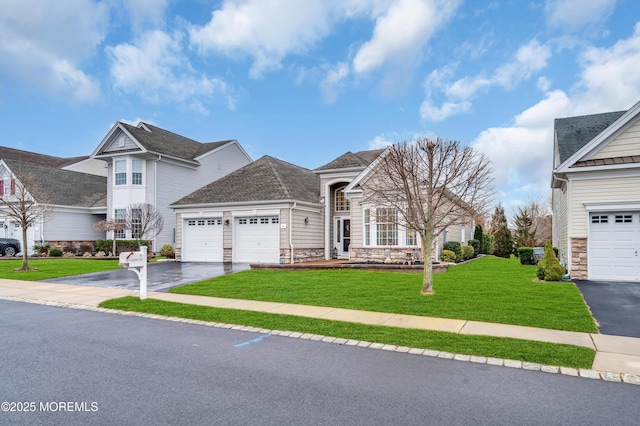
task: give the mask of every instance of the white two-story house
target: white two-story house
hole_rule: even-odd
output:
[[[243,166],[250,164],[252,160],[236,140],[202,143],[168,131],[141,121],[137,126],[117,121],[92,154],[91,158],[105,161],[107,169],[107,218],[122,218],[129,206],[142,203],[150,203],[164,218],[164,228],[153,242],[154,250],[159,251],[164,244],[174,245],[176,228],[175,215],[168,205],[203,186]],[[132,239],[131,231],[115,231],[117,239]]]

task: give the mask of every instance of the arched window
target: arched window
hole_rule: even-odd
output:
[[[347,186],[343,187],[342,187],[335,190],[335,211],[349,211],[350,209],[349,202],[345,197],[344,190]]]

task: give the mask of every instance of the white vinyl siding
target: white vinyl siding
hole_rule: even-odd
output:
[[[568,232],[572,238],[583,238],[587,237],[588,229],[587,223],[588,219],[585,203],[628,202],[636,202],[640,200],[640,176],[636,177],[632,177],[601,179],[575,180],[570,181],[572,199],[571,206],[571,228]]]
[[[553,193],[552,204],[553,214],[552,218],[553,222],[552,230],[553,234],[553,245],[559,249],[559,256],[561,261],[565,261],[569,266],[570,258],[568,236],[567,209],[567,187],[565,183],[561,189],[557,188],[553,189]]]
[[[105,233],[97,231],[93,228],[93,225],[103,219],[104,215],[94,215],[79,211],[78,212],[66,211],[57,211],[42,225],[44,240],[57,241],[90,241],[105,238]],[[37,230],[35,238],[40,239],[40,230]]]
[[[598,152],[588,159],[601,159],[627,156],[640,155],[640,123],[636,121],[636,123],[627,129],[627,130],[610,142]]]

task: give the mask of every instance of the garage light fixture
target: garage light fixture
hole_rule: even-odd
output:
[[[229,219],[226,219],[224,222],[225,225],[228,226],[230,222]]]
[[[306,217],[304,219],[305,224],[308,224],[309,223],[309,219],[310,218]]]

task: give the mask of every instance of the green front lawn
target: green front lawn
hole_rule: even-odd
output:
[[[251,270],[183,286],[170,290],[176,293],[347,308],[353,309],[408,314],[512,324],[554,329],[588,332],[597,332],[597,328],[579,292],[573,283],[535,283],[535,266],[523,266],[515,259],[505,259],[493,257],[484,257],[468,263],[451,267],[447,273],[434,275],[434,296],[424,296],[419,293],[422,287],[422,274],[352,270],[292,271],[273,271]]]
[[[41,259],[29,259],[28,263],[30,268],[38,268],[34,271],[14,271],[22,266],[22,259],[4,260],[0,261],[0,278],[33,281],[97,272],[119,269],[118,260],[113,259],[107,260],[79,259],[71,258],[45,258]]]
[[[443,351],[456,353],[519,360],[549,365],[555,365],[579,368],[591,368],[595,353],[592,349],[576,346],[498,337],[465,335],[433,331],[377,326],[288,315],[283,315],[191,305],[148,299],[142,301],[134,296],[104,301],[100,306],[107,308],[148,313],[213,322],[250,326],[275,330],[284,330],[394,345]]]

